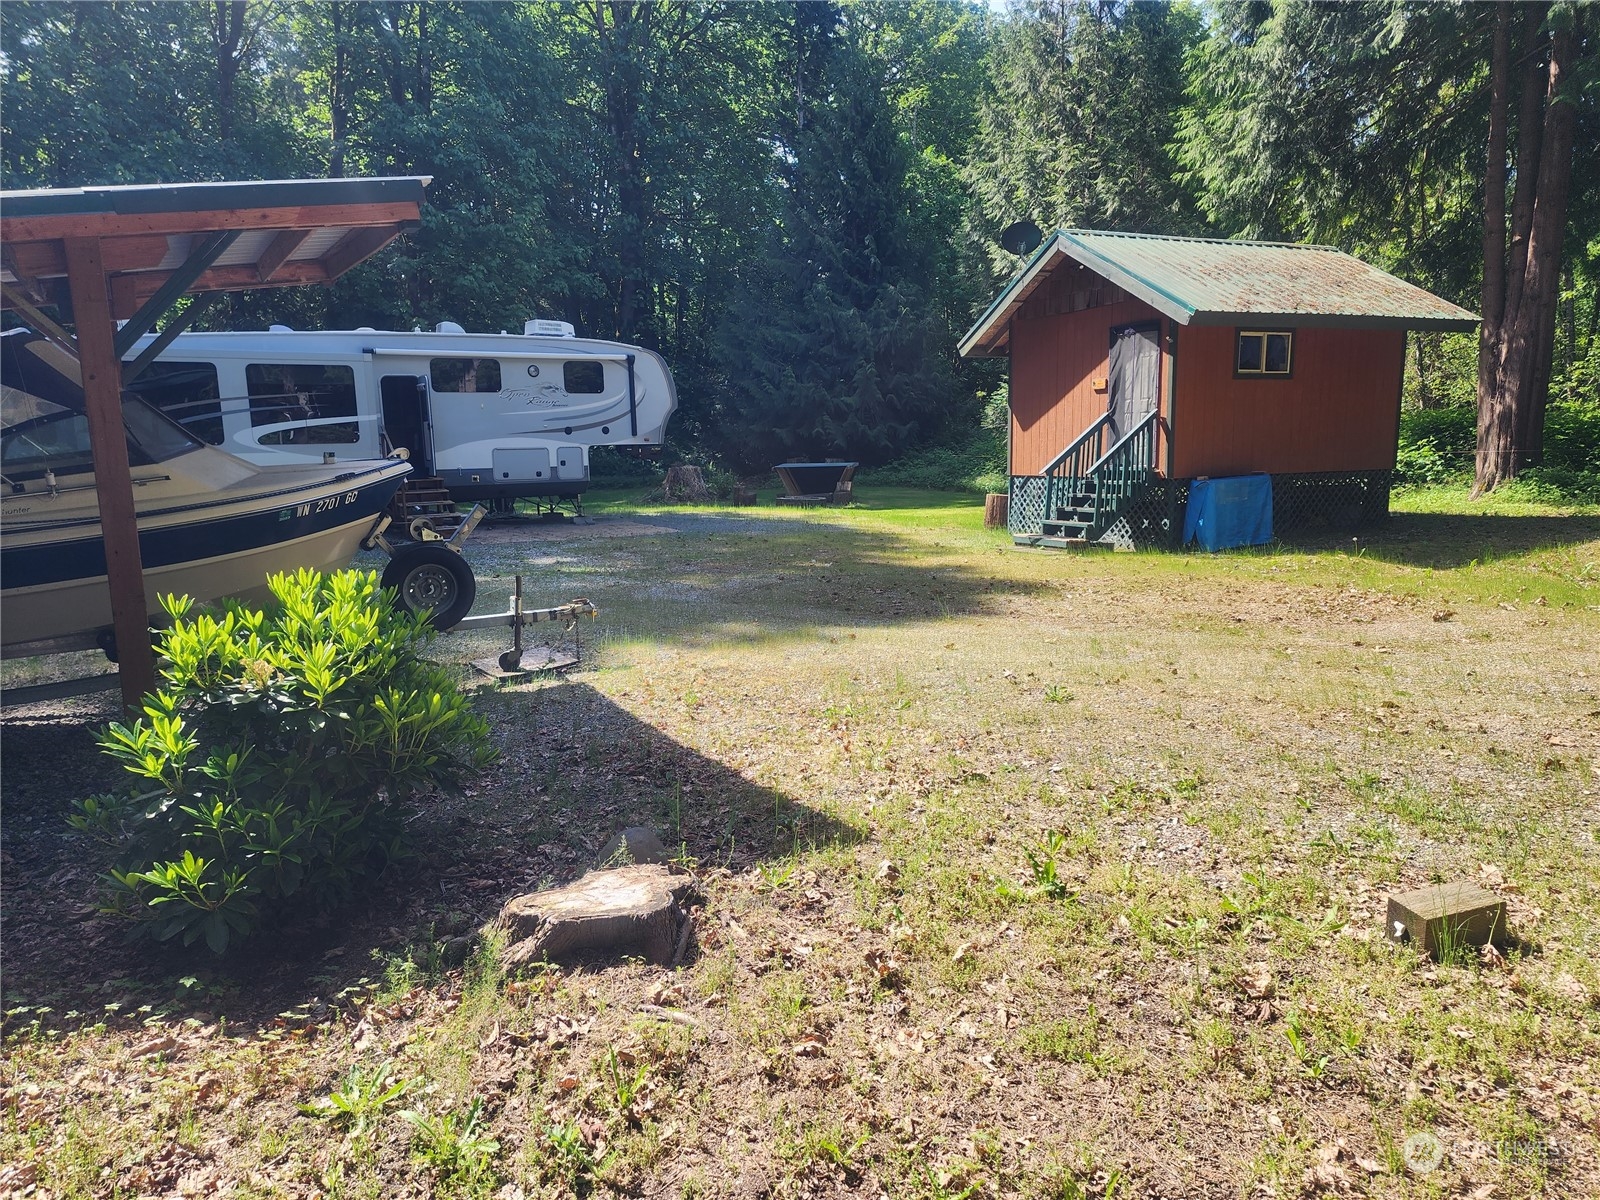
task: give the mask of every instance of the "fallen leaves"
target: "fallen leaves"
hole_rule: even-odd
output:
[[[791,1052],[797,1057],[815,1057],[820,1055],[827,1046],[827,1040],[819,1033],[814,1031],[806,1034],[791,1047]]]
[[[647,994],[650,1003],[662,1007],[673,1007],[681,1005],[687,996],[681,981],[670,973],[660,977],[652,986]]]
[[[874,975],[874,982],[880,987],[895,989],[903,985],[902,964],[885,951],[876,948],[865,952],[865,962]]]
[[[169,1053],[177,1048],[178,1042],[174,1037],[163,1035],[146,1041],[131,1048],[130,1054],[134,1059],[152,1057]]]

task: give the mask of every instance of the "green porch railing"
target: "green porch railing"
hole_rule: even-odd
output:
[[[1103,534],[1115,521],[1127,505],[1144,492],[1156,464],[1156,450],[1159,415],[1152,412],[1117,442],[1089,467],[1088,476],[1094,483],[1092,494],[1093,523],[1086,535],[1090,541]]]
[[[1052,520],[1058,508],[1084,494],[1084,484],[1091,478],[1093,465],[1103,458],[1105,436],[1110,424],[1109,414],[1102,414],[1040,472],[1046,481],[1044,501],[1044,519]]]
[[[1157,439],[1161,423],[1158,413],[1151,413],[1129,432],[1109,446],[1110,416],[1102,414],[1036,476],[1011,476],[1010,530],[1018,538],[1038,537],[1044,523],[1062,521],[1064,512],[1073,512],[1072,523],[1085,524],[1085,536],[1092,541],[1112,526],[1121,514],[1145,492],[1156,465]]]

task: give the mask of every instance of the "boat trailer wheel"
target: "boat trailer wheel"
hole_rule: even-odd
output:
[[[396,590],[400,604],[409,612],[427,614],[430,622],[436,629],[443,631],[456,624],[470,611],[476,596],[476,582],[471,568],[457,552],[436,542],[404,547],[395,553],[382,575],[382,586]]]

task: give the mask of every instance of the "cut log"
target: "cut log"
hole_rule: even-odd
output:
[[[499,917],[509,936],[503,961],[510,967],[592,951],[640,953],[651,963],[667,965],[673,957],[682,923],[686,918],[685,902],[697,884],[692,874],[671,864],[648,864],[593,871],[571,885],[516,897],[505,905]]]
[[[988,493],[985,498],[984,524],[986,528],[1005,528],[1008,523],[1009,495],[1005,493]]]

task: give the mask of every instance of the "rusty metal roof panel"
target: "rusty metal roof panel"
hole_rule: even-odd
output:
[[[1319,245],[1171,237],[1063,228],[1046,241],[962,340],[961,353],[974,357],[1003,353],[1010,318],[1062,257],[1075,260],[1181,324],[1236,325],[1241,319],[1292,326],[1331,326],[1471,330],[1479,323],[1476,315],[1337,249]]]

